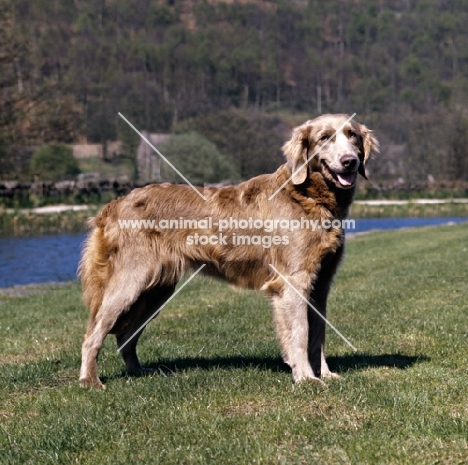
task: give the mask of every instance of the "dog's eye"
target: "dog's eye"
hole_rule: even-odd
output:
[[[357,140],[359,136],[357,132],[351,131],[349,133],[349,138],[353,138]]]
[[[319,142],[323,142],[321,143],[327,142],[330,138],[330,136],[328,135],[322,135],[324,136],[320,137]]]

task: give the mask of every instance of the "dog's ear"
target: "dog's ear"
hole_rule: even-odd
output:
[[[304,183],[308,176],[308,167],[307,160],[310,143],[309,138],[311,127],[310,121],[294,129],[290,140],[285,143],[282,148],[286,158],[288,167],[290,168],[292,175],[292,180],[293,184],[298,185]]]
[[[362,141],[362,146],[361,150],[362,158],[357,172],[367,180],[367,175],[365,170],[365,166],[370,156],[374,152],[379,153],[379,143],[377,139],[372,135],[372,131],[367,128],[366,126],[359,124],[359,130],[361,135]]]

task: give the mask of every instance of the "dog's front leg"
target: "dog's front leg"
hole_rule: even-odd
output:
[[[310,305],[308,309],[308,318],[309,336],[308,347],[309,359],[315,375],[319,377],[340,378],[337,374],[331,372],[326,361],[324,352],[327,308],[327,301],[332,281],[344,252],[344,244],[343,241],[336,251],[328,254],[322,260],[320,269],[311,287],[309,298]]]
[[[283,292],[283,296],[274,298],[275,321],[277,334],[284,361],[292,368],[293,381],[298,382],[306,380],[315,380],[321,382],[314,372],[309,362],[309,327],[307,303],[293,289],[286,287]]]
[[[324,318],[326,318],[326,309],[329,286],[324,285],[315,289],[311,292],[310,301],[312,307],[308,307],[308,323],[309,331],[308,350],[310,363],[314,373],[317,377],[340,378],[340,376],[330,371],[324,353],[325,344],[326,324]]]

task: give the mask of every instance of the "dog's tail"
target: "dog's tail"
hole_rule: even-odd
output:
[[[100,308],[103,298],[104,293],[112,273],[112,262],[111,255],[114,248],[105,234],[105,227],[108,217],[105,207],[102,212],[96,217],[90,218],[87,223],[92,230],[84,244],[82,256],[78,268],[78,275],[81,280],[83,292],[83,300],[90,310],[90,319],[94,318]]]

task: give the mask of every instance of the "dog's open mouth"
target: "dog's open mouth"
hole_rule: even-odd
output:
[[[357,175],[356,171],[350,172],[338,173],[334,171],[324,162],[323,164],[326,170],[336,183],[341,187],[345,188],[349,188],[353,186],[355,182]]]
[[[342,174],[337,173],[333,173],[336,177],[340,184],[344,187],[350,187],[354,184],[356,177],[357,173],[355,172],[351,172],[349,173],[340,173]]]

